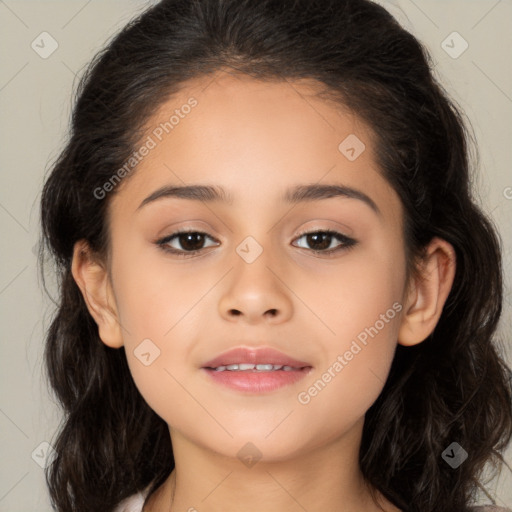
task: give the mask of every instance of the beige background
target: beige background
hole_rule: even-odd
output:
[[[0,350],[0,438],[1,452],[0,475],[0,511],[50,511],[42,468],[48,450],[44,442],[51,442],[59,418],[59,411],[51,400],[41,375],[43,330],[53,309],[39,287],[35,253],[39,230],[38,207],[44,173],[61,150],[68,125],[76,76],[106,41],[136,13],[152,2],[91,0],[73,1],[0,1],[0,46],[2,65],[0,71],[1,140],[0,163],[0,235],[2,250],[0,274],[1,341]],[[439,78],[470,119],[479,145],[481,164],[477,181],[482,203],[498,224],[503,239],[507,294],[501,332],[507,341],[508,360],[512,361],[511,332],[512,220],[512,76],[511,67],[512,45],[512,0],[398,0],[394,2],[379,0],[430,49]],[[512,506],[512,475],[508,469],[488,487],[500,505]],[[41,58],[30,45],[45,30],[58,42],[58,49],[46,59]],[[469,47],[457,58],[453,58],[441,47],[444,40],[458,53],[466,40]],[[510,448],[507,458],[511,466],[512,452]],[[455,31],[462,36],[450,36]]]

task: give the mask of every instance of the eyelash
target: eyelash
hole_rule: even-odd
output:
[[[314,254],[318,254],[329,257],[340,251],[344,250],[346,251],[352,248],[358,243],[356,240],[336,231],[327,229],[327,230],[306,231],[299,233],[295,240],[301,238],[306,235],[315,234],[325,234],[330,235],[342,243],[341,245],[335,248],[327,250],[318,250],[310,249]],[[184,257],[184,258],[193,256],[204,250],[204,248],[191,251],[184,251],[171,248],[167,245],[170,241],[184,234],[195,234],[204,235],[218,243],[218,241],[206,233],[194,230],[179,230],[155,242],[158,247],[166,253],[170,253],[178,257]]]

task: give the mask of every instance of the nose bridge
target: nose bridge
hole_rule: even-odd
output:
[[[252,322],[267,316],[283,318],[288,318],[291,313],[292,303],[283,279],[279,274],[277,259],[269,246],[271,237],[259,235],[261,243],[254,236],[250,235],[244,238],[235,249],[235,255],[233,261],[233,271],[230,278],[229,284],[220,300],[220,312],[224,317],[242,316]]]
[[[276,279],[274,273],[270,271],[271,266],[276,266],[276,260],[272,253],[273,249],[270,242],[270,237],[261,235],[258,235],[259,242],[255,237],[251,235],[246,236],[238,245],[235,250],[236,254],[234,261],[235,268],[234,269],[233,284],[242,286],[246,289],[248,294],[252,288],[256,294],[267,290],[267,294],[275,287],[273,281]]]

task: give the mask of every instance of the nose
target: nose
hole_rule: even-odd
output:
[[[263,322],[281,323],[289,320],[293,312],[292,292],[287,284],[287,279],[282,268],[270,263],[265,255],[266,251],[261,254],[253,263],[248,263],[237,256],[235,260],[233,270],[229,273],[228,282],[219,301],[219,311],[222,317],[229,321],[243,322],[254,325]]]

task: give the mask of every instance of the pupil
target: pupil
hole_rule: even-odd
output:
[[[314,233],[316,234],[311,234],[307,235],[308,239],[308,244],[314,246],[315,244],[315,239],[316,241],[317,237],[321,237],[324,238],[323,242],[320,247],[316,247],[317,250],[321,249],[325,249],[329,247],[330,245],[330,239],[332,235],[331,235],[327,233]],[[325,243],[325,238],[327,238],[328,243]]]
[[[196,250],[201,248],[203,235],[199,233],[188,233],[180,235],[180,243],[184,249],[191,250],[191,251]],[[197,244],[198,239],[200,241],[199,246],[200,247],[194,246],[194,240]],[[192,243],[190,244],[190,240]]]

